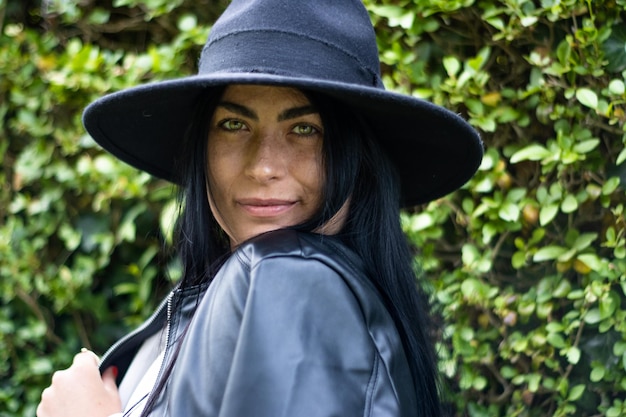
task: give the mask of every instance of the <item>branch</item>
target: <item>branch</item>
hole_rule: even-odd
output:
[[[1,2],[2,6],[0,8],[0,34],[3,33],[4,23],[4,21],[6,14],[7,3],[5,2]]]
[[[91,350],[91,346],[88,335],[83,322],[82,318],[78,312],[74,310],[73,317],[77,331],[81,340],[82,346]]]
[[[46,324],[46,338],[56,344],[60,345],[64,342],[53,332],[52,327],[53,327],[48,320],[36,301],[28,294],[21,289],[19,287],[16,291],[18,298],[22,300],[30,309],[37,317],[40,321]]]

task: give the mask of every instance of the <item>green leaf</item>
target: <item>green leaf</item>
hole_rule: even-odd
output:
[[[569,363],[574,365],[578,363],[580,359],[581,355],[581,352],[579,348],[575,346],[573,346],[568,349],[567,348],[566,356],[567,358]]]
[[[488,292],[488,286],[483,283],[477,279],[473,278],[469,278],[464,280],[461,286],[461,291],[465,298],[472,301],[476,302],[480,302],[485,300],[489,296]]]
[[[35,375],[45,375],[50,373],[53,369],[52,364],[49,358],[42,357],[40,358],[36,358],[30,362],[30,371]]]
[[[585,154],[590,152],[596,148],[600,144],[600,140],[598,139],[589,139],[576,144],[573,149],[576,152],[581,154]]]
[[[558,258],[562,255],[567,252],[566,248],[554,245],[550,245],[542,248],[537,251],[533,257],[533,261],[538,262],[546,261],[550,260],[554,260]]]
[[[401,16],[405,13],[405,9],[401,7],[392,5],[384,5],[380,6],[372,6],[368,9],[377,15],[387,18],[397,18]]]
[[[462,246],[462,258],[464,265],[471,265],[476,262],[480,259],[480,253],[474,245],[467,244]]]
[[[624,81],[617,79],[613,79],[609,84],[608,88],[610,93],[614,95],[620,96],[624,94],[626,91],[626,87],[624,83]]]
[[[596,233],[584,233],[576,238],[575,242],[572,246],[572,248],[578,251],[582,251],[582,250],[587,248],[588,247],[598,238],[598,234]]]
[[[554,346],[555,348],[560,349],[564,347],[565,345],[565,341],[562,335],[558,333],[551,333],[547,335],[546,339],[550,345]]]
[[[197,20],[196,16],[190,14],[186,14],[181,17],[178,22],[178,28],[183,32],[187,32],[193,30],[197,25]]]
[[[511,263],[513,267],[513,268],[518,269],[522,268],[525,265],[526,261],[526,256],[525,252],[521,251],[516,251],[513,255],[511,259]]]
[[[621,165],[625,160],[626,162],[626,148],[624,148],[620,153],[617,158],[616,161],[616,165]]]
[[[450,56],[448,56],[443,58],[443,64],[449,77],[454,78],[455,78],[461,68],[461,66],[459,61],[456,57]]]
[[[559,204],[549,204],[544,206],[540,210],[539,216],[540,226],[544,226],[548,224],[555,218],[559,211]]]
[[[617,342],[616,342],[613,348],[613,354],[617,356],[621,356],[625,354],[626,354],[626,341],[619,341]]]
[[[597,382],[601,381],[604,377],[606,372],[605,368],[602,366],[598,367],[594,367],[591,372],[590,375],[590,380],[593,382]]]
[[[580,384],[571,388],[568,396],[568,400],[571,401],[576,401],[581,398],[585,390],[586,389],[584,384]]]
[[[497,29],[501,31],[505,29],[505,25],[502,19],[497,17],[492,17],[494,18],[488,18],[487,17],[486,22],[493,26]]]
[[[470,68],[475,71],[479,71],[484,65],[488,60],[491,53],[491,47],[486,46],[481,48],[476,56],[468,60],[467,63]]]
[[[578,202],[574,195],[567,195],[561,204],[561,211],[565,213],[571,213],[577,210],[578,208]]]
[[[516,222],[519,220],[520,212],[521,212],[517,204],[511,203],[506,201],[501,207],[498,213],[499,217],[503,220],[510,222]]]
[[[584,291],[579,289],[580,290],[574,290],[568,294],[567,298],[571,300],[575,300],[582,299],[586,296],[585,295]]]
[[[548,157],[552,155],[550,151],[541,145],[533,144],[521,149],[513,154],[510,159],[510,162],[514,164],[525,160],[538,161]]]
[[[474,389],[478,391],[482,391],[487,385],[488,382],[486,378],[482,376],[478,376],[474,378],[473,383],[472,385]]]
[[[558,286],[553,290],[553,296],[556,298],[566,297],[571,291],[571,283],[565,280],[559,282]]]
[[[520,21],[523,27],[528,27],[532,26],[537,23],[538,19],[538,17],[534,16],[523,16]]]
[[[614,291],[610,291],[609,293],[600,298],[599,307],[601,318],[604,319],[611,317],[614,314],[620,303],[620,299],[618,295]]]
[[[585,106],[594,109],[598,108],[598,98],[597,94],[593,91],[587,88],[580,88],[576,90],[576,97],[579,102]]]
[[[551,322],[546,325],[546,330],[551,333],[560,332],[564,331],[564,327],[562,323],[556,322]]]
[[[595,254],[581,254],[577,256],[577,259],[591,268],[591,270],[598,272],[602,270],[603,268],[603,264],[600,258]]]
[[[609,195],[613,193],[616,190],[620,183],[620,178],[618,177],[611,177],[603,184],[602,189],[602,195]]]
[[[165,204],[161,212],[160,219],[160,225],[161,231],[166,240],[170,244],[174,243],[173,242],[174,233],[176,217],[178,213],[178,205],[175,200],[171,200],[166,204]]]
[[[537,374],[530,374],[532,375],[528,375],[527,382],[528,380],[528,388],[530,392],[537,392],[539,388],[541,380],[541,375]]]
[[[110,11],[100,8],[95,8],[90,14],[88,19],[91,24],[98,25],[104,24],[108,22],[110,17]]]
[[[591,309],[585,314],[584,319],[585,323],[590,324],[595,324],[599,323],[602,319],[602,317],[599,309],[595,308]]]

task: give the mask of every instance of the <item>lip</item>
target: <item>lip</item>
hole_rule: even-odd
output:
[[[297,201],[280,199],[268,199],[248,198],[246,199],[240,199],[236,201],[239,206],[249,214],[255,217],[272,217],[286,213],[294,207],[297,203]]]

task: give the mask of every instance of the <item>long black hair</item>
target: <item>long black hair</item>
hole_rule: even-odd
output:
[[[311,99],[320,111],[325,133],[324,142],[327,183],[327,206],[336,211],[349,197],[349,212],[345,225],[338,234],[345,244],[357,253],[363,261],[369,278],[378,289],[385,304],[396,325],[402,340],[413,378],[419,407],[415,416],[441,416],[441,409],[439,395],[440,383],[438,374],[428,299],[417,285],[409,243],[400,226],[400,195],[399,182],[394,167],[378,142],[385,137],[377,137],[365,118],[353,112],[350,107],[321,95],[311,95]],[[331,210],[322,221],[333,215]]]
[[[398,329],[408,360],[416,391],[417,405],[416,416],[428,417],[441,415],[436,357],[430,332],[431,328],[427,299],[417,287],[410,248],[400,226],[399,209],[399,185],[393,166],[386,157],[366,120],[347,106],[320,93],[304,91],[320,114],[324,128],[323,152],[325,175],[322,205],[311,219],[292,227],[298,230],[313,231],[324,225],[347,203],[349,211],[345,222],[337,236],[363,259],[368,277],[377,288]],[[208,202],[207,177],[207,143],[209,122],[223,90],[211,92],[200,99],[187,136],[184,159],[181,164],[181,213],[177,229],[177,243],[183,266],[183,277],[179,286],[184,288],[210,282],[230,250],[228,239],[212,214]],[[173,361],[164,374],[142,415],[148,415],[173,366]]]

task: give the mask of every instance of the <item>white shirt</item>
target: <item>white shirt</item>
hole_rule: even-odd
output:
[[[139,416],[145,407],[147,399],[155,384],[162,364],[165,351],[164,346],[164,338],[161,332],[159,332],[145,340],[135,356],[118,388],[123,411],[123,413],[117,413],[109,417],[132,417]]]

